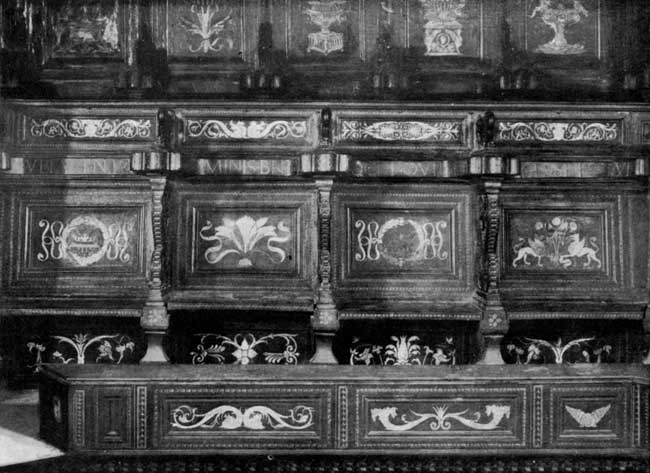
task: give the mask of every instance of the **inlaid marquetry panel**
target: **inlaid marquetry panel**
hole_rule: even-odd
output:
[[[631,433],[626,427],[633,425],[630,421],[633,415],[631,411],[629,392],[625,388],[595,385],[575,387],[553,387],[550,391],[551,422],[554,428],[551,434],[551,444],[556,447],[567,447],[586,444],[595,445],[600,445],[610,448],[628,445]]]
[[[628,305],[642,304],[646,285],[647,229],[647,202],[641,191],[633,187],[604,188],[533,186],[526,190],[517,186],[504,188],[501,251],[501,289],[507,300],[530,301],[534,300],[574,301],[600,294],[610,300],[624,300]]]
[[[257,184],[218,186],[193,186],[180,184],[174,186],[174,214],[173,276],[175,293],[174,300],[212,300],[235,305],[279,303],[299,306],[309,300],[315,275],[314,266],[315,236],[312,222],[315,215],[316,195],[309,185],[279,185]]]
[[[183,123],[184,148],[193,150],[228,149],[238,149],[242,146],[289,147],[309,148],[318,143],[318,118],[315,110],[289,110],[284,113],[252,111],[239,108],[230,110],[224,109],[216,113],[212,110],[206,110],[198,109],[182,111]]]
[[[368,299],[387,305],[413,299],[439,302],[454,300],[460,302],[472,292],[474,241],[472,234],[474,226],[472,205],[473,192],[470,187],[454,186],[398,185],[380,187],[371,185],[341,186],[333,190],[334,246],[335,289],[341,298]]]
[[[428,146],[445,147],[461,147],[466,146],[467,134],[467,116],[463,114],[453,115],[445,115],[426,113],[410,116],[399,114],[386,113],[380,114],[370,111],[366,113],[340,111],[335,113],[335,119],[334,140],[336,144],[368,147],[372,146],[393,147],[397,146],[416,147]]]
[[[78,294],[115,295],[133,294],[145,286],[146,252],[149,201],[148,186],[131,181],[126,189],[123,183],[58,183],[41,184],[33,182],[16,186],[10,196],[11,213],[8,227],[12,243],[6,267],[8,293],[34,295],[34,289],[38,288],[37,295],[72,293]]]
[[[133,387],[113,387],[107,389],[95,390],[95,400],[94,405],[96,422],[94,426],[95,432],[95,448],[132,448],[132,416],[134,412],[133,405]]]
[[[261,448],[331,448],[333,439],[331,428],[333,417],[332,407],[333,391],[327,388],[316,388],[297,384],[287,388],[277,387],[272,388],[235,386],[215,388],[159,388],[154,391],[154,423],[158,428],[154,438],[154,447],[159,448],[237,448],[242,449]]]
[[[512,39],[519,49],[553,58],[579,60],[587,57],[601,59],[605,54],[607,17],[603,8],[604,4],[595,0],[568,1],[563,3],[553,1],[527,0],[523,2],[509,2],[507,10],[512,27]]]
[[[459,386],[453,389],[427,387],[406,389],[364,387],[355,391],[356,424],[358,429],[355,440],[355,447],[394,448],[462,448],[477,444],[496,446],[522,447],[527,444],[527,433],[530,421],[526,409],[527,390],[523,388],[485,388],[478,389]]]
[[[623,140],[622,122],[618,120],[597,121],[591,120],[558,120],[554,119],[544,120],[535,119],[531,120],[520,120],[499,121],[496,141],[518,143],[575,144],[591,143],[606,144],[620,144]]]

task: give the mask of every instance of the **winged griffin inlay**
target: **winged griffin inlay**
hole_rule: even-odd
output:
[[[556,216],[547,221],[540,219],[534,223],[533,235],[526,238],[519,237],[513,248],[515,256],[512,262],[512,268],[525,267],[551,269],[600,269],[603,265],[599,257],[600,247],[597,243],[598,239],[594,236],[583,235],[583,224],[576,218]]]
[[[578,424],[580,428],[596,428],[600,422],[611,408],[611,404],[609,404],[590,412],[586,412],[576,408],[565,405],[567,411]]]
[[[171,425],[176,428],[185,430],[204,429],[235,430],[239,429],[254,430],[303,430],[313,426],[314,408],[300,405],[290,409],[288,415],[283,415],[266,406],[254,406],[243,409],[228,405],[222,405],[214,408],[202,414],[198,412],[198,408],[183,405],[174,409],[171,414],[172,418]]]
[[[385,430],[393,432],[404,432],[412,430],[424,423],[429,422],[428,429],[432,431],[449,431],[453,429],[451,419],[473,430],[496,430],[504,418],[510,418],[511,406],[501,405],[486,405],[484,416],[478,411],[468,415],[469,409],[456,412],[449,412],[448,406],[433,406],[431,413],[419,413],[409,409],[408,413],[398,414],[398,408],[393,406],[388,407],[371,409],[371,417],[373,422],[379,422]],[[480,422],[482,417],[488,422]]]

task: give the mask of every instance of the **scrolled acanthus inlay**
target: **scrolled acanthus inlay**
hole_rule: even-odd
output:
[[[98,139],[136,139],[149,138],[151,134],[151,120],[145,119],[99,119],[74,118],[70,119],[46,119],[41,121],[31,120],[30,134],[34,137],[55,138]]]
[[[267,139],[273,139],[277,140],[288,139],[298,139],[305,138],[307,134],[307,124],[305,120],[298,121],[282,120],[266,121],[262,120],[244,121],[238,121],[232,120],[227,122],[220,120],[213,119],[205,120],[193,120],[191,119],[187,121],[187,136],[190,138],[201,138],[213,140],[228,139],[246,140]]]
[[[183,405],[174,409],[171,414],[172,420],[171,425],[175,428],[185,430],[203,429],[232,430],[242,429],[249,430],[303,430],[313,426],[313,408],[300,405],[290,409],[288,415],[283,415],[266,406],[252,406],[245,409],[241,409],[227,405],[218,406],[202,414],[198,412],[198,408]]]
[[[539,122],[499,122],[498,140],[522,142],[532,141],[555,142],[612,142],[619,139],[619,127],[617,123],[577,122]]]
[[[373,422],[378,422],[386,431],[397,432],[404,432],[412,430],[424,423],[429,421],[428,428],[433,431],[453,431],[453,420],[473,430],[493,430],[497,429],[502,420],[510,417],[510,406],[500,405],[486,405],[484,417],[488,422],[479,422],[483,416],[478,412],[467,415],[469,408],[458,412],[449,412],[448,406],[433,406],[431,413],[418,413],[410,409],[406,414],[398,414],[398,408],[392,406],[388,407],[371,409],[371,417]]]
[[[355,120],[344,120],[341,125],[342,129],[341,139],[346,140],[363,140],[374,139],[382,141],[422,141],[455,142],[460,140],[461,126],[460,122],[450,122],[444,121],[429,123],[414,121],[387,121],[371,123]]]

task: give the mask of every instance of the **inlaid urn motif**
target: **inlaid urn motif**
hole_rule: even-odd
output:
[[[425,31],[425,38],[426,56],[443,56],[460,55],[463,42],[462,33],[463,26],[457,19],[463,15],[463,9],[465,6],[465,0],[420,0],[424,11],[424,19],[428,22],[424,25]]]
[[[343,33],[335,32],[330,30],[331,26],[337,23],[342,23],[345,19],[345,12],[347,4],[347,0],[333,0],[329,1],[308,1],[309,6],[305,10],[305,14],[307,14],[312,22],[320,27],[320,31],[308,34],[308,47],[307,52],[316,52],[326,55],[338,51],[343,51],[344,47],[344,37]]]

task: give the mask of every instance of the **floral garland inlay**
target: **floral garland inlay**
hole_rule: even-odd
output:
[[[195,350],[190,353],[193,364],[204,364],[208,358],[219,364],[225,364],[228,356],[234,358],[233,363],[245,365],[249,364],[260,355],[260,348],[267,345],[274,340],[282,342],[284,346],[282,351],[267,351],[263,353],[265,363],[278,364],[282,363],[289,364],[296,364],[300,355],[297,344],[296,335],[290,334],[270,334],[257,339],[250,334],[238,334],[231,338],[216,334],[201,334],[200,341]]]

